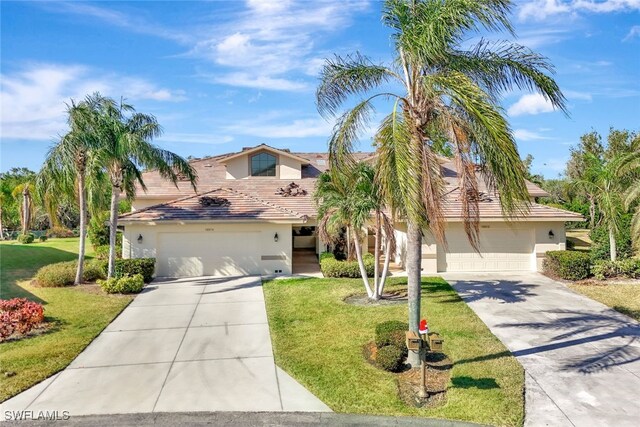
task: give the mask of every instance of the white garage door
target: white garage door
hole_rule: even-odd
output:
[[[260,264],[259,232],[212,232],[210,233],[159,233],[157,249],[157,275],[163,277],[190,277],[212,275],[232,276],[261,273]]]
[[[521,226],[510,227],[502,225],[482,225],[480,231],[480,253],[475,252],[469,243],[462,226],[452,226],[447,229],[447,235],[448,249],[446,253],[438,246],[438,271],[459,272],[506,271],[531,271],[533,267],[533,229]]]

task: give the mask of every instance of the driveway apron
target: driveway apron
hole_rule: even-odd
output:
[[[275,365],[260,277],[216,278],[197,278],[155,281],[150,284],[66,369],[2,404],[2,410],[68,411],[70,415],[207,411],[331,411],[327,406]]]
[[[582,295],[576,293],[559,283],[537,273],[507,274],[445,274],[444,276],[491,330],[521,362],[526,372],[526,426],[640,426],[640,326],[638,322]]]

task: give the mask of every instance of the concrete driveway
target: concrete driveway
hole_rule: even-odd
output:
[[[563,285],[539,274],[446,274],[442,276],[451,283],[460,295],[519,360],[526,370],[526,426],[638,426],[640,421],[640,324],[634,320],[570,290]]]
[[[151,284],[63,371],[2,404],[2,410],[67,411],[70,415],[210,411],[329,411],[328,407],[275,365],[260,277],[206,278],[158,281]]]

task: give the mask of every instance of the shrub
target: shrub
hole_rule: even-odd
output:
[[[629,259],[613,261],[597,261],[591,268],[591,272],[597,279],[602,280],[609,278],[617,277],[640,278],[640,259],[634,258],[636,259]]]
[[[44,242],[48,240],[47,236],[43,234],[44,235],[39,236],[39,238],[38,238],[40,242]]]
[[[137,274],[133,276],[126,276],[119,278],[112,277],[111,279],[97,281],[104,291],[108,293],[138,293],[144,288],[144,280],[142,274]]]
[[[107,223],[109,216],[108,212],[101,212],[91,217],[87,229],[87,234],[95,251],[99,246],[109,245],[109,226]]]
[[[30,301],[24,298],[16,298],[9,300],[0,300],[0,339],[4,339],[10,336],[16,332],[23,334],[27,333],[44,320],[44,313],[43,306],[38,303]]]
[[[376,356],[376,364],[383,369],[388,371],[395,372],[400,371],[403,366],[404,359],[405,355],[402,349],[394,345],[389,345],[378,349]]]
[[[54,227],[48,230],[47,229],[46,236],[49,238],[69,238],[74,236],[73,231],[63,227]]]
[[[377,347],[383,347],[389,345],[395,345],[399,347],[405,346],[405,333],[409,328],[409,323],[393,320],[380,323],[376,325],[375,334],[375,342]]]
[[[70,286],[74,284],[77,267],[77,261],[69,261],[67,262],[61,262],[47,265],[39,269],[35,276],[35,279],[38,285],[44,287],[59,287]],[[93,281],[105,277],[105,269],[102,262],[95,261],[85,262],[83,273],[83,281]]]
[[[108,259],[110,246],[107,244],[108,245],[104,245],[96,246],[94,249],[95,257],[100,260],[106,260]]]
[[[359,265],[357,261],[340,261],[336,260],[334,255],[330,253],[323,253],[320,257],[320,267],[323,274],[326,277],[355,278],[360,278],[361,276]],[[365,254],[363,258],[368,277],[372,277],[374,274],[374,258],[372,254]]]
[[[590,276],[591,260],[589,254],[580,252],[570,251],[547,251],[544,263],[544,270],[566,280],[581,280]]]
[[[18,243],[19,242],[23,244],[29,244],[34,242],[35,238],[34,234],[30,233],[26,234],[21,234],[17,236]]]
[[[144,280],[144,283],[148,283],[152,281],[155,267],[155,258],[134,258],[130,259],[116,259],[114,275],[117,279],[126,276],[133,276],[137,274],[141,274]]]
[[[610,247],[608,230],[606,226],[596,226],[590,233],[590,237],[593,243],[591,249],[591,256],[593,260],[610,260]],[[622,223],[620,229],[620,234],[616,238],[616,251],[618,259],[623,259],[630,258],[633,254],[631,238],[631,224],[632,214],[625,214],[622,219]]]

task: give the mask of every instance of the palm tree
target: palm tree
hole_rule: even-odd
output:
[[[328,146],[334,162],[341,163],[372,119],[375,101],[381,98],[394,101],[391,112],[381,123],[376,136],[379,161],[377,172],[384,196],[393,210],[405,217],[408,227],[407,263],[410,329],[417,332],[420,318],[420,273],[422,233],[425,228],[442,244],[446,245],[443,209],[444,184],[439,159],[432,146],[437,137],[444,134],[452,146],[453,160],[457,166],[465,230],[472,245],[478,249],[479,218],[478,209],[478,180],[484,178],[491,190],[499,192],[499,199],[504,213],[510,217],[527,211],[529,204],[524,171],[511,130],[499,104],[500,95],[514,88],[538,92],[556,107],[564,110],[564,98],[556,83],[549,75],[553,70],[545,58],[520,45],[507,42],[482,40],[470,49],[461,44],[479,30],[513,32],[508,16],[512,5],[510,0],[457,1],[453,0],[388,0],[384,2],[383,23],[392,30],[395,60],[391,65],[376,64],[359,54],[327,60],[321,72],[321,83],[317,91],[317,106],[323,116],[337,116],[339,108],[354,95],[362,100],[339,117]],[[412,354],[408,362],[415,366],[419,361],[418,354]]]
[[[14,187],[12,194],[13,197],[22,199],[20,207],[20,217],[22,232],[23,235],[28,234],[32,221],[35,207],[33,201],[34,185],[30,180]]]
[[[631,234],[633,247],[636,251],[636,255],[640,255],[640,180],[636,180],[628,189],[625,195],[625,206],[627,209],[634,204],[636,204],[635,212],[634,212],[631,223]]]
[[[322,240],[329,242],[335,241],[341,229],[346,229],[348,235],[353,242],[362,279],[369,298],[373,300],[378,300],[382,294],[388,269],[391,251],[394,239],[391,222],[383,212],[382,199],[375,181],[375,171],[370,165],[363,163],[353,163],[351,167],[337,168],[321,174],[317,182],[313,198],[318,206],[318,224],[319,234]],[[362,251],[363,230],[374,214],[376,235],[375,242],[375,255],[374,280],[373,287],[369,282]],[[380,261],[380,247],[381,237],[384,232],[385,238],[385,262],[381,278],[379,269]]]
[[[136,184],[146,191],[142,176],[143,169],[156,169],[162,177],[169,180],[176,186],[180,178],[190,182],[195,192],[197,177],[196,173],[187,160],[170,151],[164,150],[149,142],[163,131],[154,116],[136,112],[134,108],[122,100],[118,103],[111,99],[97,94],[94,95],[97,112],[94,116],[92,124],[99,147],[96,151],[97,160],[104,168],[111,185],[110,218],[110,244],[108,270],[108,277],[112,277],[114,273],[116,250],[116,238],[119,200],[122,192],[129,198],[134,198],[136,191]]]
[[[594,200],[600,214],[600,223],[606,227],[609,235],[610,253],[611,262],[617,260],[617,248],[616,239],[621,231],[623,216],[626,210],[640,195],[638,180],[640,176],[640,150],[604,157],[588,153],[585,157],[585,169],[583,173],[583,178],[575,181],[574,184],[585,188],[589,193],[594,195]],[[632,237],[638,229],[637,211],[632,221]]]
[[[99,146],[92,125],[97,106],[94,97],[89,96],[77,105],[72,99],[71,104],[67,106],[67,114],[70,131],[59,140],[49,151],[38,176],[37,187],[47,209],[53,225],[57,222],[57,209],[65,196],[74,199],[77,194],[80,215],[78,263],[74,284],[82,283],[85,251],[88,205],[88,197],[92,198],[90,205],[92,208],[96,207],[96,201],[104,191],[87,191],[87,187],[94,187],[103,175],[95,161],[94,150]],[[57,195],[52,199],[51,194]]]

